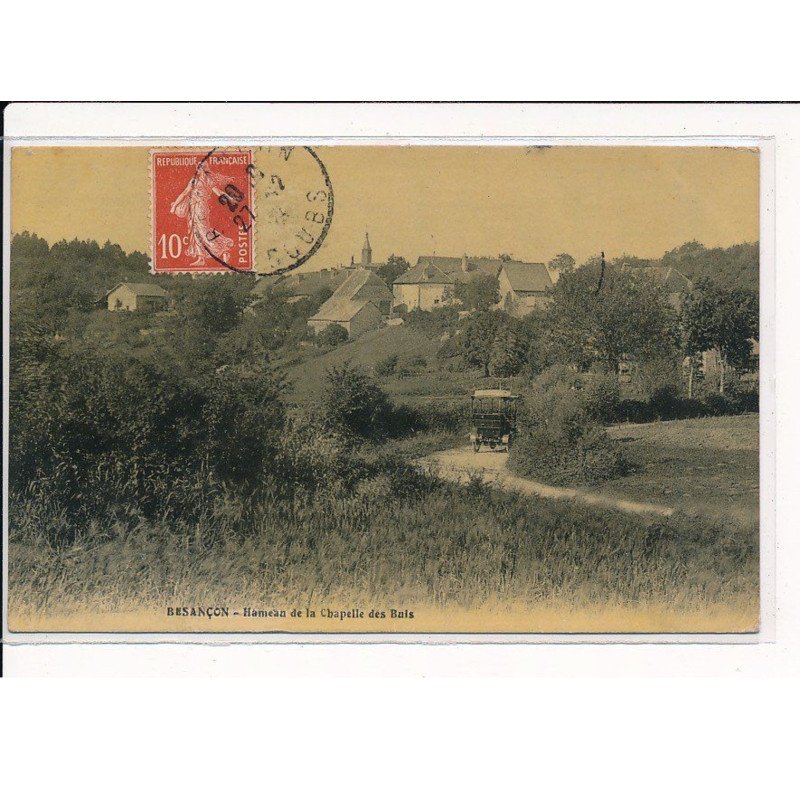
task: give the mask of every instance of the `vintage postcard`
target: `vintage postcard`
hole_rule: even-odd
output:
[[[760,149],[755,146],[701,143],[343,142],[240,140],[236,142],[7,142],[9,240],[6,244],[7,327],[7,626],[10,633],[317,634],[752,633],[760,630],[759,413]]]

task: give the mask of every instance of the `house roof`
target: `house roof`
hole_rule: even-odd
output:
[[[334,290],[344,282],[352,272],[352,270],[342,268],[341,270],[297,273],[292,273],[272,279],[268,276],[262,277],[251,291],[251,294],[263,296],[272,287],[290,296],[310,296],[321,290],[328,288]]]
[[[461,273],[463,264],[464,256],[459,257],[439,256],[434,255],[432,256],[419,256],[417,262],[417,266],[421,264],[429,264],[437,267],[447,273]],[[480,271],[492,275],[496,274],[501,266],[506,262],[499,258],[473,257],[466,256],[468,269],[468,272]]]
[[[394,284],[417,284],[421,283],[444,284],[451,284],[455,283],[455,278],[441,268],[433,264],[423,262],[417,264],[395,279]]]
[[[366,286],[373,287],[380,290],[384,290],[388,298],[391,298],[391,290],[380,277],[368,269],[359,268],[352,272],[338,287],[334,292],[334,296],[340,297],[353,298],[360,290]]]
[[[380,313],[378,308],[370,300],[358,300],[354,301],[348,298],[332,296],[321,307],[309,320],[310,321],[346,322],[351,320],[365,307],[371,305],[377,313]]]
[[[156,284],[122,282],[118,284],[106,293],[106,297],[113,292],[124,286],[138,296],[147,297],[168,297],[168,292]]]
[[[501,269],[506,275],[512,288],[516,292],[530,292],[543,293],[554,285],[550,274],[544,263],[506,262]]]
[[[546,269],[543,264],[529,264],[492,258],[477,257],[420,256],[415,266],[405,272],[394,281],[395,284],[414,284],[421,283],[452,284],[470,281],[476,274],[480,273],[492,276],[497,275],[502,267],[512,265],[535,268],[537,273],[541,267],[546,275]],[[543,291],[543,289],[533,288],[526,291]],[[464,269],[464,260],[468,269]],[[548,286],[552,284],[548,277]]]
[[[690,279],[680,271],[672,267],[661,267],[657,266],[641,267],[628,266],[626,265],[622,268],[632,272],[637,270],[646,275],[652,280],[660,284],[669,293],[679,293],[691,289],[693,285]]]

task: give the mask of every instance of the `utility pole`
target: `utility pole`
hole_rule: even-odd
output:
[[[600,276],[597,289],[596,294],[599,294],[600,290],[602,289],[606,267],[605,256],[604,251],[601,251],[601,269]]]

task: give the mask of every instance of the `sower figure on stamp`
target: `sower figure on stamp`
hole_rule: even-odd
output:
[[[234,243],[232,239],[216,231],[210,223],[210,205],[213,194],[218,198],[225,194],[225,187],[233,182],[231,177],[211,172],[201,166],[181,193],[171,205],[170,212],[187,220],[189,240],[188,253],[197,259],[190,266],[205,266],[207,253],[227,264],[229,255]]]

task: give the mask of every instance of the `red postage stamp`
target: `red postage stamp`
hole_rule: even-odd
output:
[[[251,174],[253,154],[249,149],[165,150],[151,152],[152,198],[152,263],[154,272],[219,272],[224,271],[253,272],[255,268],[254,247],[255,212],[253,206]]]

